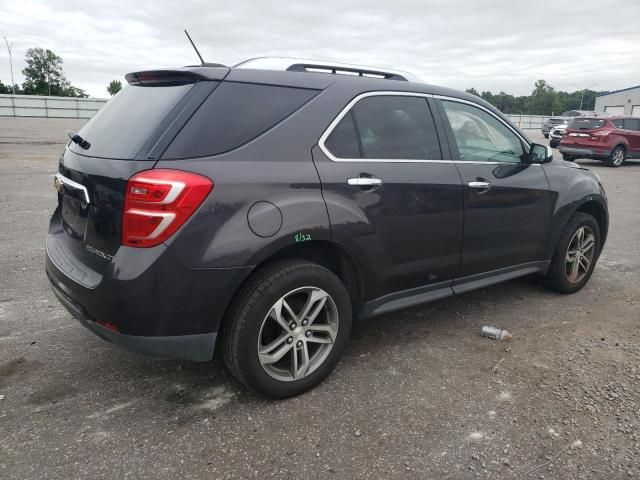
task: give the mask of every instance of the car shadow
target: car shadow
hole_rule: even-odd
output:
[[[150,412],[173,419],[179,423],[190,423],[211,415],[225,406],[239,402],[249,406],[263,405],[267,400],[248,391],[228,372],[220,358],[202,363],[147,359],[121,350],[96,338],[90,332],[82,330],[87,342],[70,346],[72,357],[84,359],[65,366],[64,375],[73,378],[77,387],[75,393],[100,392],[98,401],[92,406],[98,416],[121,405],[145,404]],[[559,295],[543,289],[536,277],[527,277],[454,297],[360,321],[354,322],[351,341],[338,368],[339,378],[330,377],[321,388],[340,389],[337,383],[344,382],[361,369],[361,356],[367,356],[367,363],[373,370],[389,368],[384,351],[403,351],[411,353],[411,349],[442,348],[463,349],[470,339],[484,341],[479,335],[480,329],[485,324],[518,331],[519,310],[534,297],[551,297]],[[108,406],[112,399],[118,399],[116,407]],[[87,374],[86,364],[91,364],[91,373]],[[312,392],[306,395],[320,395]]]

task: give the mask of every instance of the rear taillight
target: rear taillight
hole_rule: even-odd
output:
[[[603,129],[604,130],[599,130],[592,132],[591,133],[592,136],[597,138],[600,137],[604,137],[608,136],[611,132],[611,130],[607,130]]]
[[[129,179],[125,194],[122,229],[122,245],[134,247],[150,247],[160,244],[176,232],[195,211],[213,188],[213,183],[210,179],[203,176],[183,171],[166,169],[158,169],[140,172]]]

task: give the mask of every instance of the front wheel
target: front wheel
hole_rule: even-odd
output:
[[[626,158],[626,153],[624,147],[618,145],[611,153],[610,157],[607,161],[607,164],[612,167],[619,167],[625,162]]]
[[[351,305],[348,293],[339,278],[330,271],[319,265],[302,261],[293,260],[275,263],[257,272],[242,289],[231,308],[224,331],[224,355],[227,366],[236,378],[249,387],[268,397],[284,398],[300,394],[319,384],[335,367],[348,343],[351,327]]]
[[[549,287],[562,293],[574,293],[581,289],[587,282],[591,276],[601,248],[599,226],[592,216],[578,211],[570,220],[563,231],[554,252],[546,278],[547,283]]]

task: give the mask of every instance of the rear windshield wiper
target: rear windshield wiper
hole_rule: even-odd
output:
[[[86,150],[90,148],[91,144],[76,133],[72,131],[71,130],[68,134],[68,135],[72,142],[76,143],[77,144],[82,148]]]

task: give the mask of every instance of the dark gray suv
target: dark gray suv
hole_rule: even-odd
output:
[[[202,66],[127,74],[128,86],[99,111],[70,141],[60,159],[55,181],[59,204],[51,220],[46,245],[46,271],[58,300],[85,326],[107,341],[147,356],[205,361],[221,350],[231,372],[243,383],[272,398],[292,396],[313,387],[329,374],[347,346],[353,318],[364,319],[530,274],[540,274],[553,289],[566,293],[576,292],[588,281],[606,239],[608,226],[607,198],[595,174],[577,165],[552,158],[549,147],[533,144],[496,109],[475,96],[410,80],[402,73],[295,61],[281,71],[244,67]]]

